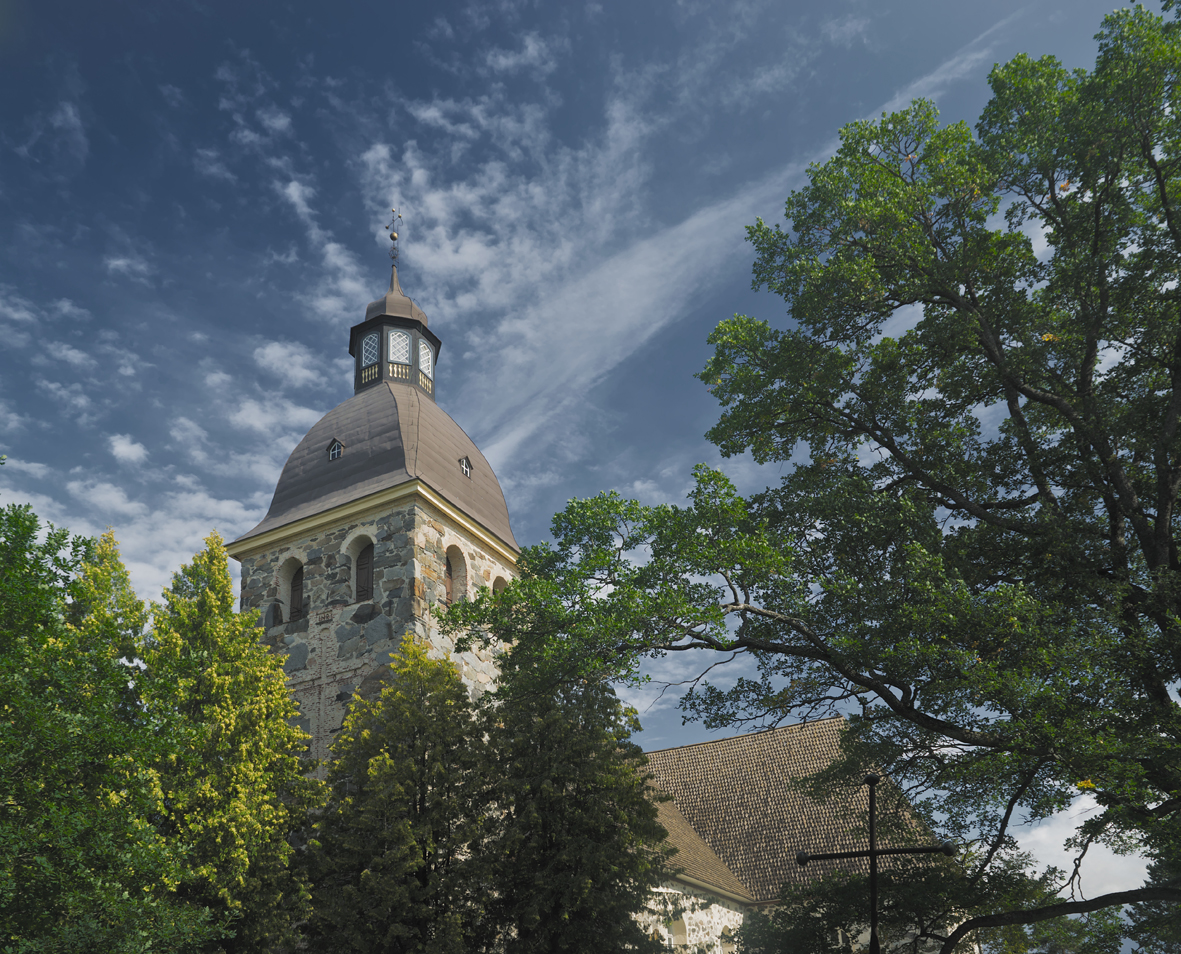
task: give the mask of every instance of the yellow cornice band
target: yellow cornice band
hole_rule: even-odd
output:
[[[305,536],[323,527],[345,523],[372,510],[379,509],[407,498],[418,497],[435,508],[492,551],[510,566],[516,566],[517,552],[498,537],[473,520],[418,478],[337,506],[325,511],[308,516],[249,538],[232,543],[227,548],[229,555],[238,560],[272,549],[292,538]]]

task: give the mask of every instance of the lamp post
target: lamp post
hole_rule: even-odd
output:
[[[869,850],[816,854],[800,851],[796,856],[797,864],[803,866],[814,860],[848,859],[869,857],[870,870],[870,954],[881,954],[877,928],[878,920],[877,864],[878,856],[889,855],[920,854],[940,852],[950,857],[957,852],[950,840],[936,846],[913,848],[892,848],[878,849],[876,841],[876,787],[882,778],[875,774],[868,774],[863,781],[869,787]]]

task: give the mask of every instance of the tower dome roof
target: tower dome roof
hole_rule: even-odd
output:
[[[473,441],[446,412],[411,386],[383,382],[360,391],[326,414],[295,448],[283,469],[269,511],[263,520],[234,544],[240,544],[266,532],[417,479],[421,481],[514,550],[519,550],[511,531],[506,503],[495,474]]]
[[[407,318],[420,321],[425,327],[428,323],[427,316],[412,299],[405,295],[400,286],[396,265],[392,269],[390,287],[385,295],[369,303],[366,309],[365,321],[383,316]]]

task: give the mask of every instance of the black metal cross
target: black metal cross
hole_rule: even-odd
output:
[[[868,774],[863,781],[869,787],[869,840],[870,846],[868,850],[818,854],[811,855],[802,851],[795,857],[799,866],[805,866],[809,861],[869,857],[870,864],[870,954],[880,954],[877,924],[878,920],[877,863],[878,856],[889,855],[918,854],[941,852],[948,856],[954,856],[956,850],[952,842],[946,841],[937,846],[913,848],[892,848],[878,849],[876,842],[876,786],[882,778],[875,774]]]

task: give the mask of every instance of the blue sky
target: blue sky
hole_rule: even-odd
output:
[[[114,527],[140,593],[152,597],[213,527],[232,539],[262,518],[285,458],[316,419],[352,393],[346,333],[389,282],[384,225],[394,204],[404,213],[400,278],[444,342],[438,368],[438,400],[483,448],[501,479],[519,542],[538,543],[567,499],[609,489],[650,502],[683,500],[694,463],[720,463],[746,491],[777,481],[780,470],[721,458],[702,436],[717,418],[717,405],[693,375],[706,361],[708,331],[735,311],[784,322],[783,301],[750,290],[751,251],[742,228],[760,216],[774,221],[809,163],[831,155],[840,125],[929,96],[948,121],[975,120],[987,97],[987,69],[1021,52],[1055,55],[1071,68],[1094,63],[1094,35],[1113,0],[741,2],[441,3],[106,3],[0,0],[0,453],[0,502],[31,502],[43,517],[86,534]],[[673,691],[643,712],[651,748],[703,738],[700,728],[681,729]],[[660,674],[683,676],[678,660]]]

